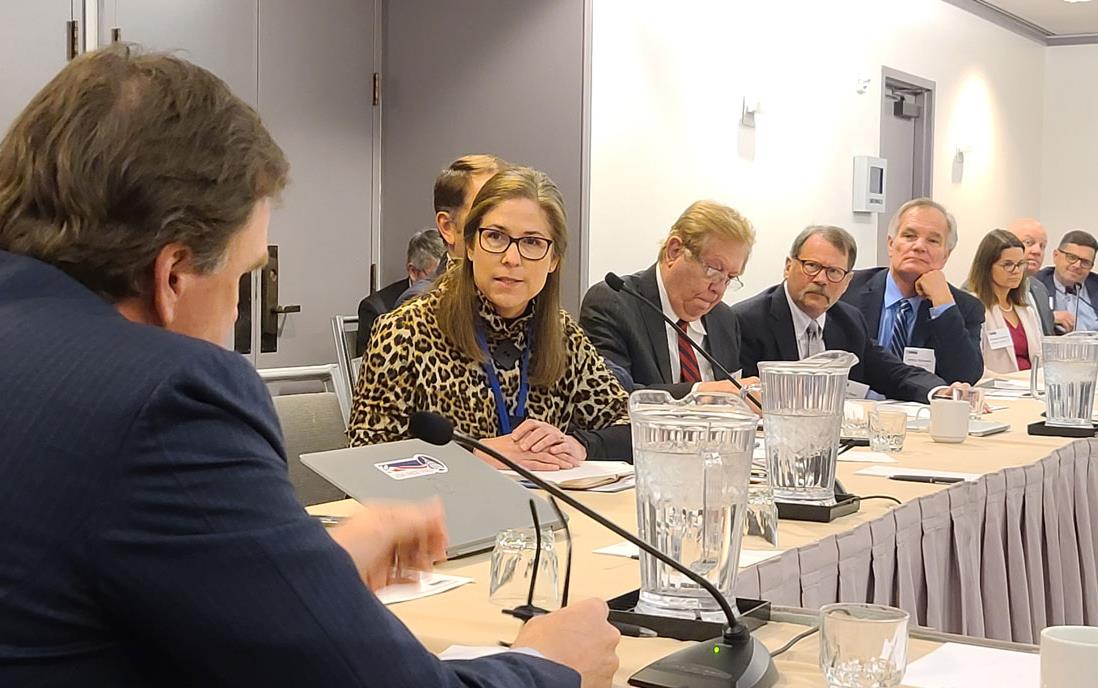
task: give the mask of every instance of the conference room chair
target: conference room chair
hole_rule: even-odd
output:
[[[362,363],[362,356],[352,357],[352,353],[355,351],[359,320],[357,315],[337,315],[332,318],[332,328],[337,360],[342,369],[346,381],[349,398],[353,398],[353,389],[359,377]]]
[[[340,366],[333,364],[265,369],[258,370],[261,377],[272,391],[272,397],[283,431],[289,466],[289,476],[299,500],[305,506],[346,498],[345,494],[300,462],[300,455],[309,453],[344,448],[348,446],[346,430],[350,409],[350,399]],[[282,389],[295,387],[291,383],[310,383],[295,386],[310,388],[310,384],[323,386],[323,391],[310,391],[282,393]]]

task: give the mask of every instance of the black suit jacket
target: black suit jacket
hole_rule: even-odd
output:
[[[1044,285],[1049,295],[1055,297],[1057,292],[1054,280],[1055,267],[1046,267],[1036,273],[1033,279]],[[1098,308],[1098,275],[1091,273],[1087,275],[1084,282],[1089,302],[1096,308]]]
[[[1042,329],[1042,333],[1047,336],[1051,336],[1055,334],[1055,327],[1054,316],[1050,300],[1050,294],[1045,284],[1039,279],[1035,277],[1028,280],[1029,290],[1038,314]]]
[[[354,356],[361,356],[367,347],[372,326],[377,317],[393,309],[398,299],[409,288],[408,277],[392,283],[362,299],[358,307],[359,328],[356,334],[356,349]]]
[[[688,393],[691,385],[673,380],[665,324],[660,315],[631,295],[614,291],[603,281],[590,288],[583,300],[580,316],[580,324],[602,355],[628,372],[634,386],[666,389],[679,398]],[[707,332],[704,348],[732,374],[740,368],[740,328],[729,307],[721,301],[701,320]],[[658,306],[660,302],[656,264],[646,270],[624,277],[624,282]],[[714,378],[719,380],[727,377],[714,368]]]
[[[975,296],[949,285],[956,305],[934,319],[930,319],[930,301],[924,300],[917,314],[909,346],[934,349],[936,362],[935,374],[948,383],[967,382],[974,384],[983,376],[984,367],[980,344],[981,329],[985,316],[985,308]],[[841,300],[855,306],[865,318],[869,336],[876,340],[880,324],[888,268],[879,267],[856,271],[848,288]]]
[[[0,687],[139,686],[346,686],[386,688],[433,686],[579,686],[575,672],[550,662],[512,653],[470,662],[439,662],[365,586],[349,556],[298,503],[289,479],[282,435],[270,396],[252,366],[241,355],[201,341],[125,320],[113,307],[58,270],[37,261],[0,251],[0,442],[0,636]]]
[[[891,399],[926,403],[931,389],[945,384],[943,380],[920,368],[906,365],[891,353],[879,347],[869,335],[863,315],[849,304],[838,301],[827,312],[823,336],[826,349],[847,351],[856,355],[860,361],[850,372],[849,379],[862,383]],[[744,375],[757,375],[759,361],[795,361],[800,359],[792,315],[783,285],[779,284],[731,307],[741,326],[741,360]]]

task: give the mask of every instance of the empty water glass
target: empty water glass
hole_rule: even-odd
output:
[[[952,389],[952,399],[968,401],[970,405],[970,419],[975,420],[979,420],[984,413],[986,396],[986,391],[982,388],[973,387],[969,389]]]
[[[897,453],[902,450],[906,436],[908,416],[906,412],[875,409],[869,416],[869,439],[871,451]]]
[[[855,438],[862,439],[868,437],[868,423],[870,415],[876,407],[876,402],[865,400],[845,400],[843,406],[843,417],[841,429],[841,436],[845,438]]]
[[[490,601],[507,609],[526,603],[535,569],[534,564],[537,548],[534,527],[502,530],[498,532],[490,563]],[[552,610],[559,603],[558,580],[558,569],[553,530],[545,526],[542,530],[542,547],[537,569],[537,574],[532,602],[536,606]]]
[[[906,669],[909,614],[902,610],[882,605],[849,603],[824,605],[820,611],[820,665],[829,688],[893,688],[901,683]]]

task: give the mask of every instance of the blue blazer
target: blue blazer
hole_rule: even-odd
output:
[[[935,374],[947,382],[968,382],[974,384],[983,376],[984,366],[980,345],[981,329],[985,315],[985,310],[979,299],[951,285],[949,286],[956,305],[934,319],[930,319],[930,301],[924,300],[918,311],[909,346],[934,349],[936,363]],[[870,337],[876,340],[881,318],[888,268],[879,267],[855,271],[852,281],[841,299],[859,309],[865,319]]]
[[[294,686],[365,686],[381,688],[422,688],[426,686],[579,686],[576,672],[551,662],[515,653],[469,662],[439,662],[363,585],[350,558],[298,504],[289,481],[281,431],[268,392],[245,358],[207,343],[127,321],[114,308],[57,269],[34,260],[0,251],[0,510],[0,686]]]

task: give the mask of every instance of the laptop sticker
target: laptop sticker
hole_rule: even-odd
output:
[[[440,461],[432,457],[421,454],[417,454],[409,458],[397,459],[374,464],[376,468],[394,480],[403,480],[431,475],[448,473],[448,467]]]

